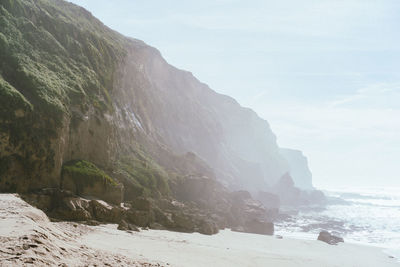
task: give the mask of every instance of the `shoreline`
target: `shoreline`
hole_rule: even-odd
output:
[[[344,243],[358,246],[367,247],[371,247],[380,250],[389,256],[390,256],[394,257],[400,264],[400,246],[399,248],[389,247],[383,245],[381,246],[378,244],[359,241],[351,240],[345,238]],[[278,231],[274,234],[276,235],[280,235],[287,238],[288,239],[303,240],[316,241],[318,235],[316,234],[304,232],[292,232]]]
[[[332,246],[320,241],[295,239],[285,236],[281,239],[271,236],[235,232],[228,230],[222,230],[217,234],[210,236],[197,233],[184,233],[161,230],[143,230],[139,232],[129,232],[117,230],[117,224],[104,224],[97,226],[89,226],[72,222],[51,222],[43,212],[31,206],[14,194],[0,194],[0,240],[3,245],[0,251],[0,266],[30,266],[34,265],[47,266],[61,265],[74,266],[96,265],[101,266],[227,266],[241,266],[308,267],[360,266],[367,267],[399,267],[400,263],[396,259],[388,257],[380,248],[347,243],[342,243],[336,246]]]
[[[155,258],[159,262],[167,262],[174,266],[275,266],[279,267],[304,266],[316,267],[323,266],[363,266],[367,267],[386,266],[400,266],[399,262],[385,254],[382,248],[348,243],[342,243],[336,246],[332,246],[318,240],[304,240],[285,237],[279,239],[274,236],[266,236],[253,234],[233,232],[229,230],[223,230],[212,236],[206,236],[196,233],[180,233],[161,230],[148,230],[137,233],[120,233],[115,229],[116,225],[101,225],[95,227],[95,231],[83,238],[83,243],[96,248],[121,253],[125,256],[132,255]],[[113,239],[118,239],[118,243],[113,243]],[[157,250],[157,256],[151,253]]]

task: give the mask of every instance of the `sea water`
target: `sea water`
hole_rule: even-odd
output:
[[[276,233],[279,234],[298,238],[311,239],[316,239],[321,230],[326,230],[331,232],[344,238],[345,242],[358,243],[382,247],[390,254],[400,259],[400,188],[390,188],[365,188],[361,189],[345,188],[337,188],[323,191],[329,197],[339,198],[345,201],[336,201],[329,205],[325,209],[317,210],[313,209],[303,210],[287,219],[280,221],[276,223]]]

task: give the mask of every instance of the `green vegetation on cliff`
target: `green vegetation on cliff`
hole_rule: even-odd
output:
[[[82,188],[88,185],[94,184],[100,180],[101,181],[108,185],[117,186],[117,182],[94,164],[90,162],[83,160],[76,160],[65,163],[63,167],[62,175],[70,175],[77,185]]]
[[[124,54],[123,46],[124,38],[109,29],[83,9],[63,1],[55,0],[50,1],[42,0],[37,1],[5,0],[0,3],[0,72],[5,80],[23,94],[33,105],[38,112],[46,112],[47,116],[52,116],[58,126],[63,113],[69,111],[69,105],[79,105],[83,110],[87,101],[103,111],[112,108],[109,93],[112,89],[113,77],[116,66]]]
[[[168,195],[170,191],[168,184],[169,177],[162,167],[141,152],[134,152],[132,155],[121,157],[117,164],[117,172],[120,176],[125,178],[126,190],[131,191],[132,197],[139,195],[145,195],[149,196],[157,194]]]
[[[108,175],[94,164],[88,161],[82,160],[74,160],[64,164],[62,170],[61,185],[62,189],[71,191],[73,193],[81,196],[99,198],[111,203],[117,204],[121,203],[123,195],[122,196],[123,189],[122,185]]]
[[[32,111],[32,106],[20,92],[13,87],[0,76],[0,109],[1,119],[13,119],[16,117],[22,117],[24,112]],[[14,110],[18,112],[11,113],[11,110]]]
[[[40,188],[44,186],[55,186],[59,183],[60,161],[56,161],[61,134],[60,129],[67,127],[71,117],[82,116],[92,108],[100,118],[105,112],[112,112],[112,100],[110,96],[113,88],[113,80],[115,71],[125,54],[124,46],[127,41],[124,37],[106,27],[83,8],[61,0],[1,0],[0,5],[0,165],[8,165],[0,179],[0,190],[8,190],[24,191],[30,188]]]

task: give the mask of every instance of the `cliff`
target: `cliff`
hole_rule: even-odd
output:
[[[262,120],[252,111],[242,107],[232,98],[218,94],[196,79],[191,73],[179,70],[165,62],[158,51],[140,41],[125,37],[109,29],[83,9],[72,4],[60,1],[1,1],[1,83],[2,105],[1,157],[3,164],[1,187],[19,191],[58,185],[62,164],[74,159],[85,159],[109,169],[121,154],[129,154],[129,150],[137,150],[139,146],[154,157],[159,156],[159,146],[178,154],[193,152],[213,169],[217,177],[226,185],[232,188],[256,189],[274,182],[286,171],[287,167],[279,152],[275,137],[266,121]]]
[[[234,212],[237,197],[229,191],[243,189],[254,192],[274,185],[289,168],[288,163],[281,154],[268,123],[251,110],[240,106],[234,99],[217,93],[196,79],[192,74],[169,65],[157,50],[136,39],[127,38],[108,28],[81,7],[59,0],[1,0],[0,8],[0,191],[28,193],[28,199],[56,217],[86,220],[104,218],[96,211],[99,203],[77,198],[104,199],[117,205],[122,201],[132,201],[130,212],[126,214],[117,207],[113,207],[110,217],[119,214],[118,219],[134,214],[143,219],[141,224],[163,223],[170,228],[213,233],[216,227],[235,226],[239,217],[248,218],[245,214],[257,205],[246,198],[240,201],[239,210]],[[197,198],[188,200],[180,192],[194,186],[202,187]],[[154,209],[137,210],[136,203],[148,198]],[[176,200],[186,202],[188,206],[180,211],[172,203]],[[216,217],[211,224],[205,215],[210,210]],[[265,216],[257,216],[258,220],[268,220]],[[158,213],[158,207],[169,206]],[[263,213],[263,208],[256,208]]]

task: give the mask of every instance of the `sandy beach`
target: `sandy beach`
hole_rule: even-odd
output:
[[[378,267],[400,266],[398,260],[390,257],[379,248],[346,243],[332,246],[319,241],[309,240],[300,240],[288,238],[279,239],[273,236],[266,236],[233,232],[229,230],[223,230],[219,234],[211,236],[202,235],[197,233],[191,234],[157,230],[144,230],[140,232],[126,232],[117,230],[117,225],[88,226],[69,222],[51,223],[45,214],[27,204],[16,195],[8,194],[0,194],[0,241],[2,245],[0,251],[0,266],[134,266],[273,266],[282,267],[297,266],[320,267],[347,266]]]
[[[318,241],[310,240],[300,240],[287,238],[277,239],[277,237],[233,232],[229,230],[223,230],[218,235],[207,236],[196,233],[192,234],[178,233],[167,231],[150,230],[137,233],[122,233],[116,229],[116,225],[95,226],[96,230],[82,237],[82,243],[88,246],[118,253],[136,258],[141,257],[150,258],[176,266],[279,266],[283,267],[306,266],[312,267],[355,266],[372,267],[383,266],[400,266],[396,261],[385,254],[378,248],[344,243],[334,246]]]

